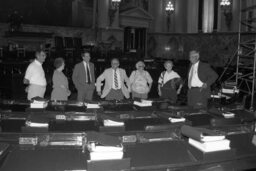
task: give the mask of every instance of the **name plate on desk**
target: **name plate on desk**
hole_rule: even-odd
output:
[[[93,117],[92,115],[88,116],[84,116],[80,115],[81,116],[73,115],[69,116],[63,115],[56,115],[56,120],[65,120],[72,121],[70,120],[75,121],[83,121],[96,120],[96,116],[94,115]]]
[[[38,138],[36,137],[19,137],[19,144],[22,145],[37,145],[38,142]]]
[[[65,115],[56,115],[56,120],[66,120],[67,119]]]
[[[125,135],[127,136],[122,136],[122,143],[134,143],[138,140],[137,139],[136,135]]]

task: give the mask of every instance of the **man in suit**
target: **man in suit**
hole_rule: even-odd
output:
[[[126,74],[125,70],[121,68],[119,68],[119,60],[115,58],[111,60],[111,68],[106,69],[97,79],[96,84],[96,89],[98,94],[101,98],[105,98],[107,100],[122,100],[124,97],[129,98],[130,96],[130,84],[129,79]],[[104,88],[102,92],[101,91],[102,81],[105,80],[105,84]]]
[[[189,55],[189,59],[191,63],[191,66],[189,70],[188,79],[188,96],[187,94],[188,100],[188,106],[190,106],[194,108],[207,108],[208,100],[209,96],[210,98],[211,85],[214,83],[218,76],[214,70],[207,64],[202,62],[199,60],[200,56],[199,52],[195,50],[191,50]]]
[[[90,62],[91,57],[89,52],[82,52],[81,56],[82,56],[83,61],[75,65],[73,72],[72,77],[73,82],[77,90],[77,100],[81,102],[83,102],[86,100],[92,100],[93,94],[95,87],[95,79],[94,68],[94,64]]]

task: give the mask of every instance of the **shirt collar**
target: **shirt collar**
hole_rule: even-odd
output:
[[[196,67],[197,67],[199,63],[199,61],[198,61],[194,64],[192,65]]]
[[[169,73],[166,69],[166,73],[169,74],[170,74],[174,71],[172,69]]]
[[[35,61],[35,63],[41,66],[42,64],[43,63],[39,62],[36,58]]]
[[[88,65],[89,63],[88,61],[88,63],[84,61],[83,60],[84,65]]]

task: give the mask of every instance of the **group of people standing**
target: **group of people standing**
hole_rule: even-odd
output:
[[[91,57],[89,52],[82,52],[81,56],[83,60],[79,63],[75,65],[72,76],[72,80],[77,90],[77,100],[83,102],[83,101],[92,100],[95,89],[98,95],[106,100],[121,100],[125,98],[130,98],[130,93],[134,99],[135,98],[147,99],[152,86],[153,80],[149,73],[145,69],[145,63],[142,61],[138,61],[135,66],[136,70],[132,71],[130,77],[128,77],[125,70],[119,67],[120,64],[117,58],[111,59],[111,67],[104,70],[104,72],[95,80],[95,69],[94,64],[90,61]],[[210,86],[214,83],[218,76],[211,68],[208,64],[199,61],[200,55],[198,51],[194,50],[190,52],[189,57],[191,64],[188,75],[188,105],[194,107],[207,107],[207,101],[210,95]],[[46,81],[44,71],[42,67],[43,62],[45,61],[46,55],[44,51],[39,51],[35,53],[36,58],[27,68],[24,79],[24,83],[29,85],[26,89],[28,94],[27,98],[30,100],[35,96],[43,97],[46,89]],[[173,61],[167,60],[164,64],[165,70],[160,75],[158,82],[158,94],[160,98],[167,99],[173,104],[177,101],[177,96],[181,91],[184,84],[179,74],[173,70]],[[54,62],[55,70],[52,77],[53,85],[53,89],[51,95],[51,100],[67,100],[71,93],[69,89],[67,77],[62,72],[65,66],[65,62],[63,58],[56,58]]]

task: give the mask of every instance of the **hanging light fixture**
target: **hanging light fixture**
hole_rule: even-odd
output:
[[[221,0],[220,4],[222,7],[225,6],[230,6],[231,4],[230,0]]]
[[[111,26],[114,20],[116,12],[118,11],[120,3],[121,3],[121,0],[111,0],[111,4],[109,8],[109,22],[110,20],[109,25]]]
[[[118,9],[121,2],[121,0],[111,0],[112,5],[111,3],[113,9],[117,10]]]
[[[174,6],[172,2],[173,1],[168,1],[168,2],[166,6],[165,10],[167,17],[167,28],[168,32],[170,28],[171,16],[171,15],[174,11]]]
[[[172,14],[174,11],[174,7],[172,2],[170,1],[169,1],[166,6],[165,10],[167,14],[168,15]]]
[[[221,0],[220,4],[221,8],[224,13],[230,12],[231,8],[231,0]]]
[[[231,9],[232,0],[221,0],[220,5],[223,13],[225,17],[226,24],[228,28],[229,29],[230,29],[233,16],[232,15],[232,9],[231,11],[232,7]]]

